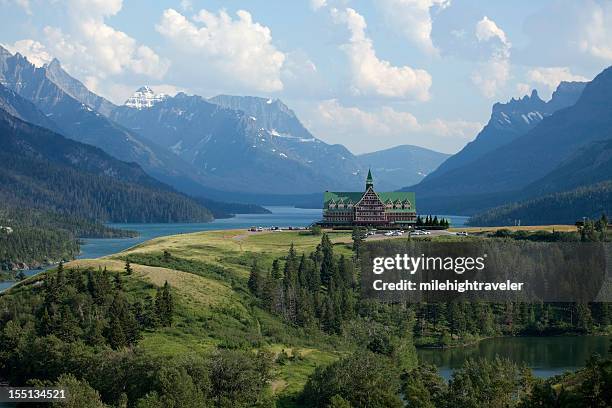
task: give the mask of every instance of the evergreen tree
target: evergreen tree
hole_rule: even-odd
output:
[[[117,349],[125,347],[128,345],[127,339],[121,323],[117,316],[113,315],[110,320],[109,327],[108,326],[106,337],[108,341],[112,348]]]
[[[260,272],[257,262],[257,260],[254,260],[251,269],[248,281],[248,288],[254,295],[259,296],[260,292],[261,279]]]
[[[360,227],[354,227],[352,233],[353,249],[356,258],[360,258],[360,256],[364,242],[366,238],[366,232],[364,228]]]
[[[129,259],[126,259],[125,264],[124,270],[127,275],[131,275],[133,272],[132,267],[131,267]]]
[[[173,300],[170,289],[170,286],[166,280],[163,287],[158,289],[156,294],[155,305],[158,318],[159,321],[162,326],[165,327],[171,326],[173,317],[174,307]]]
[[[281,277],[280,267],[279,262],[277,259],[275,259],[272,264],[271,278],[276,281],[277,279],[278,281]]]
[[[274,268],[271,269],[263,283],[261,292],[260,296],[261,296],[263,306],[267,311],[273,312],[276,304],[277,280],[273,276],[273,272]]]
[[[328,285],[330,281],[336,272],[336,266],[334,258],[333,250],[333,246],[327,234],[323,234],[321,242],[322,260],[320,275],[321,277],[321,281],[324,285]]]
[[[120,273],[116,273],[114,277],[114,283],[115,289],[121,291],[123,288],[123,283],[120,275],[118,274]]]

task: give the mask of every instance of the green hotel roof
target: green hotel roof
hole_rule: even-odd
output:
[[[375,192],[383,203],[385,203],[390,200],[393,202],[400,201],[404,201],[408,200],[411,204],[411,209],[399,210],[400,211],[416,211],[416,207],[415,192]],[[325,208],[327,207],[329,202],[332,201],[339,202],[339,201],[356,203],[361,199],[365,192],[325,192],[323,202]]]

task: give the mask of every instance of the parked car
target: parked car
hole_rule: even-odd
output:
[[[464,231],[459,231],[461,232],[457,232],[456,235],[459,236],[467,236],[469,235],[468,232]]]

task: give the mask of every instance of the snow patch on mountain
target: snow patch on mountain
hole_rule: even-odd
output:
[[[151,88],[147,86],[143,86],[136,91],[130,98],[128,98],[124,105],[128,107],[133,108],[140,110],[150,108],[154,106],[154,105],[167,99],[169,96],[163,93],[156,94]]]

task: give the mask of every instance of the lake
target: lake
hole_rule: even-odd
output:
[[[305,227],[316,221],[320,220],[322,216],[321,209],[302,209],[282,206],[274,207],[265,207],[273,213],[269,214],[239,214],[232,218],[222,219],[216,219],[209,223],[165,223],[153,224],[113,223],[107,224],[112,227],[128,229],[138,232],[139,236],[132,238],[104,239],[81,239],[81,252],[77,258],[84,259],[96,258],[119,252],[145,241],[162,236],[214,230],[249,228],[251,226],[259,226],[266,227],[277,226],[281,227],[298,226]],[[0,282],[0,292],[14,285],[15,281]],[[41,270],[28,270],[24,272],[28,277],[41,272]]]
[[[96,258],[119,252],[145,241],[162,236],[205,231],[229,229],[244,229],[254,226],[270,227],[275,226],[281,227],[298,226],[305,227],[322,218],[322,209],[306,209],[283,206],[269,206],[270,214],[239,214],[232,218],[222,219],[216,219],[209,223],[170,223],[148,224],[133,224],[109,223],[110,227],[122,228],[136,231],[139,235],[134,238],[104,239],[82,239],[81,252],[77,258],[84,259]],[[452,226],[463,226],[469,217],[459,216],[440,215],[439,217],[449,219]],[[14,285],[14,281],[0,282],[0,292]],[[25,272],[26,276],[31,276],[41,272],[41,270],[29,270]]]
[[[246,229],[252,226],[271,227],[271,226],[286,227],[292,226],[305,227],[322,218],[321,209],[300,209],[292,207],[266,207],[272,214],[239,214],[232,218],[222,219],[216,219],[209,223],[183,223],[149,224],[108,224],[109,226],[137,231],[140,236],[133,238],[109,239],[82,239],[81,253],[77,258],[96,258],[119,252],[140,243],[157,237],[171,235],[205,231],[232,229]]]
[[[524,364],[533,370],[535,376],[544,378],[581,368],[592,353],[597,353],[603,356],[607,355],[610,344],[610,336],[558,336],[556,337],[510,337],[486,339],[476,345],[468,347],[440,349],[418,349],[417,353],[420,361],[435,365],[445,379],[449,379],[453,371],[461,367],[464,361],[469,358],[483,358],[492,359],[496,356],[505,357],[519,364]]]

